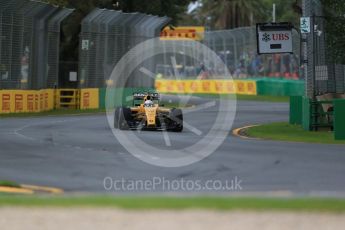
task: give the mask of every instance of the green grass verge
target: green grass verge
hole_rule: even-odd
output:
[[[10,187],[19,188],[21,187],[18,183],[10,181],[0,181],[0,186]]]
[[[61,197],[48,197],[26,196],[14,196],[0,195],[0,206],[18,206],[59,207],[111,207],[125,209],[169,209],[173,210],[192,209],[230,210],[259,210],[302,211],[345,212],[345,199],[336,199],[298,198],[261,198],[229,197],[192,197],[188,198],[176,197],[115,197],[111,196]]]
[[[290,98],[291,97],[285,96],[275,96],[257,95],[237,95],[237,99],[240,100],[258,101],[271,102],[289,102]]]
[[[285,96],[275,96],[257,95],[236,95],[237,100],[250,101],[254,101],[273,102],[289,102],[289,98],[291,97]],[[209,98],[216,98],[231,99],[235,96],[234,95],[220,94],[206,94],[197,93],[193,94],[183,94],[181,95],[190,96],[195,96]],[[178,94],[174,94],[168,93],[172,95],[176,95]]]
[[[292,125],[286,122],[278,122],[276,123],[264,124],[256,127],[248,128],[245,132],[247,136],[258,138],[266,139],[283,141],[302,142],[314,143],[335,144],[345,144],[345,140],[334,140],[334,136],[333,132],[323,131],[315,132],[305,131],[301,126],[297,125]]]

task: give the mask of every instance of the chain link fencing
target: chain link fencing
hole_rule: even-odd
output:
[[[300,72],[300,38],[297,32],[293,30],[294,54],[257,55],[256,48],[256,32],[254,27],[239,28],[230,30],[206,31],[201,42],[215,52],[224,62],[234,78],[275,77],[280,77],[296,79],[306,79],[307,95],[311,96],[330,92],[341,93],[345,92],[344,79],[344,65],[335,65],[329,55],[326,46],[325,18],[320,0],[303,0],[304,15],[312,17],[312,22],[315,26],[313,36],[301,34],[306,41],[304,45],[304,56],[308,63],[304,65],[304,72]],[[63,87],[59,74],[59,55],[60,27],[61,23],[73,10],[59,8],[39,2],[26,0],[0,1],[0,89],[33,89]],[[96,9],[83,19],[81,27],[78,74],[79,78],[79,87],[105,87],[112,71],[114,67],[127,52],[136,45],[148,39],[158,37],[162,29],[169,23],[170,19],[165,17],[160,17],[138,13],[125,13],[117,11],[102,9]],[[186,49],[199,44],[186,40],[180,40],[174,53],[167,53],[161,54],[149,60],[142,60],[142,65],[153,73],[163,78],[176,78],[193,79],[222,78],[222,71],[211,65],[207,65],[209,61],[207,55],[196,60],[185,55]],[[153,85],[153,78],[146,76],[136,69],[131,75],[127,83],[128,87],[149,87]],[[69,77],[66,71],[64,79]]]
[[[297,79],[302,79],[300,72],[300,41],[298,32],[294,29],[293,34],[293,41],[294,53],[290,54],[258,55],[257,52],[256,29],[253,27],[246,27],[229,30],[209,31],[204,33],[204,38],[201,42],[217,54],[223,61],[234,78],[244,78],[271,77]],[[183,54],[187,53],[185,49],[191,46],[198,46],[194,42],[180,40],[182,45],[177,46],[174,57],[176,60],[176,68],[178,69],[180,78],[195,79],[222,78],[222,71],[215,66],[205,65],[209,57],[204,57],[206,61],[201,61],[191,60]],[[174,78],[175,73],[173,64],[170,59],[170,54],[166,54],[157,64],[156,73],[161,75],[164,78]]]
[[[81,25],[79,63],[80,85],[81,88],[105,87],[108,84],[114,84],[108,81],[114,67],[126,53],[132,49],[135,45],[152,38],[158,37],[162,28],[168,24],[171,18],[154,16],[138,13],[124,13],[117,11],[102,9],[95,9],[87,16],[83,20]],[[131,73],[124,73],[124,75],[129,75],[126,85],[128,87],[152,87],[154,84],[154,79],[144,75],[137,69]],[[153,72],[155,67],[155,59],[150,60],[143,60],[142,66]]]
[[[306,78],[306,90],[308,98],[313,98],[316,96],[328,93],[333,93],[340,94],[345,92],[345,65],[334,63],[331,53],[333,51],[327,48],[327,36],[331,36],[326,32],[326,17],[324,13],[324,8],[328,6],[323,6],[320,0],[303,0],[303,15],[306,17],[310,17],[311,23],[311,33],[307,34],[302,34],[304,40],[306,41],[303,47],[305,59],[307,63],[304,65]]]
[[[23,0],[0,0],[0,89],[33,89],[50,88],[56,86],[58,77],[60,28],[61,21],[69,15],[74,10],[58,8],[50,5],[35,1]]]

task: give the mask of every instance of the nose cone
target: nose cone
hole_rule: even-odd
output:
[[[157,108],[155,107],[146,107],[145,110],[145,112],[147,120],[147,124],[148,126],[152,126],[156,125],[156,112]]]

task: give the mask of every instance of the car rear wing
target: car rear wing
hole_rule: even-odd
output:
[[[160,98],[158,93],[134,93],[133,96],[133,100],[142,100],[146,97],[144,96],[149,96],[153,99],[151,100],[159,100]]]

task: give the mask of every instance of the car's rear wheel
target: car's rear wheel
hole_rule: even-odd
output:
[[[114,127],[115,129],[119,128],[119,113],[120,109],[118,106],[115,110],[114,117]]]
[[[175,125],[175,127],[171,129],[172,131],[177,132],[181,132],[183,129],[183,116],[182,111],[181,109],[177,109],[173,108],[171,111],[171,118],[173,122]]]

